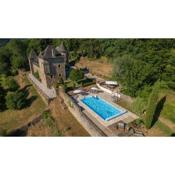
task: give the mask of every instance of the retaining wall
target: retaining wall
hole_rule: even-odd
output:
[[[103,131],[98,128],[83,112],[82,114],[80,107],[78,107],[78,106],[69,95],[65,93],[63,88],[61,86],[59,89],[59,93],[60,97],[64,100],[64,102],[68,108],[69,110],[72,114],[77,120],[88,132],[91,136],[106,136],[103,132]]]
[[[44,93],[43,92],[30,78],[31,77],[27,76],[29,81],[30,81],[37,92],[43,100],[46,105],[48,106],[51,100],[48,96]]]

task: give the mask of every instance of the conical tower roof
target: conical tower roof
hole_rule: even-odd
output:
[[[59,52],[51,45],[48,45],[42,54],[42,57],[47,59],[48,58],[55,58],[57,53]]]

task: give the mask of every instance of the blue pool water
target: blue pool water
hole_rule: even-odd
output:
[[[125,113],[127,111],[125,111],[113,106],[113,105],[109,103],[103,99],[97,96],[97,97],[92,96],[88,96],[80,100],[92,110],[99,115],[102,119],[106,120],[110,120],[111,119],[119,116]]]

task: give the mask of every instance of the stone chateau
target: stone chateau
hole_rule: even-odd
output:
[[[62,80],[60,79],[65,80],[66,78],[66,66],[68,62],[68,53],[65,48],[63,44],[63,42],[61,45],[55,48],[52,45],[48,45],[45,50],[39,53],[39,55],[38,56],[34,50],[31,51],[31,52],[28,59],[29,59],[30,70],[32,75],[38,74],[41,82],[45,87],[50,88],[52,87],[53,83]]]

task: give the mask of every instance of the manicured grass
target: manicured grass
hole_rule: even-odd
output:
[[[166,100],[164,104],[164,106],[161,112],[161,116],[165,118],[170,120],[175,123],[175,92],[170,90],[165,90],[167,91],[163,91],[161,95],[164,96],[162,95],[166,95]]]
[[[44,110],[46,106],[34,88],[29,82],[26,78],[24,75],[22,82],[24,87],[26,85],[29,92],[29,97],[28,95],[29,102],[27,106],[24,109],[20,110],[6,110],[2,112],[0,112],[0,128],[2,128],[8,132],[9,132],[14,129],[23,125],[28,121],[34,118]],[[16,77],[17,79],[19,78],[17,77]]]
[[[126,109],[132,112],[133,112],[132,107],[132,103],[127,102],[126,100],[120,99],[117,103],[117,104]]]
[[[166,126],[166,125],[159,121],[157,121],[154,127],[158,127],[163,133],[165,133],[166,136],[170,136],[173,132],[172,133],[171,129],[168,129],[170,128]]]
[[[161,115],[175,123],[175,104],[171,104],[167,103],[168,104],[165,104],[163,109]]]

